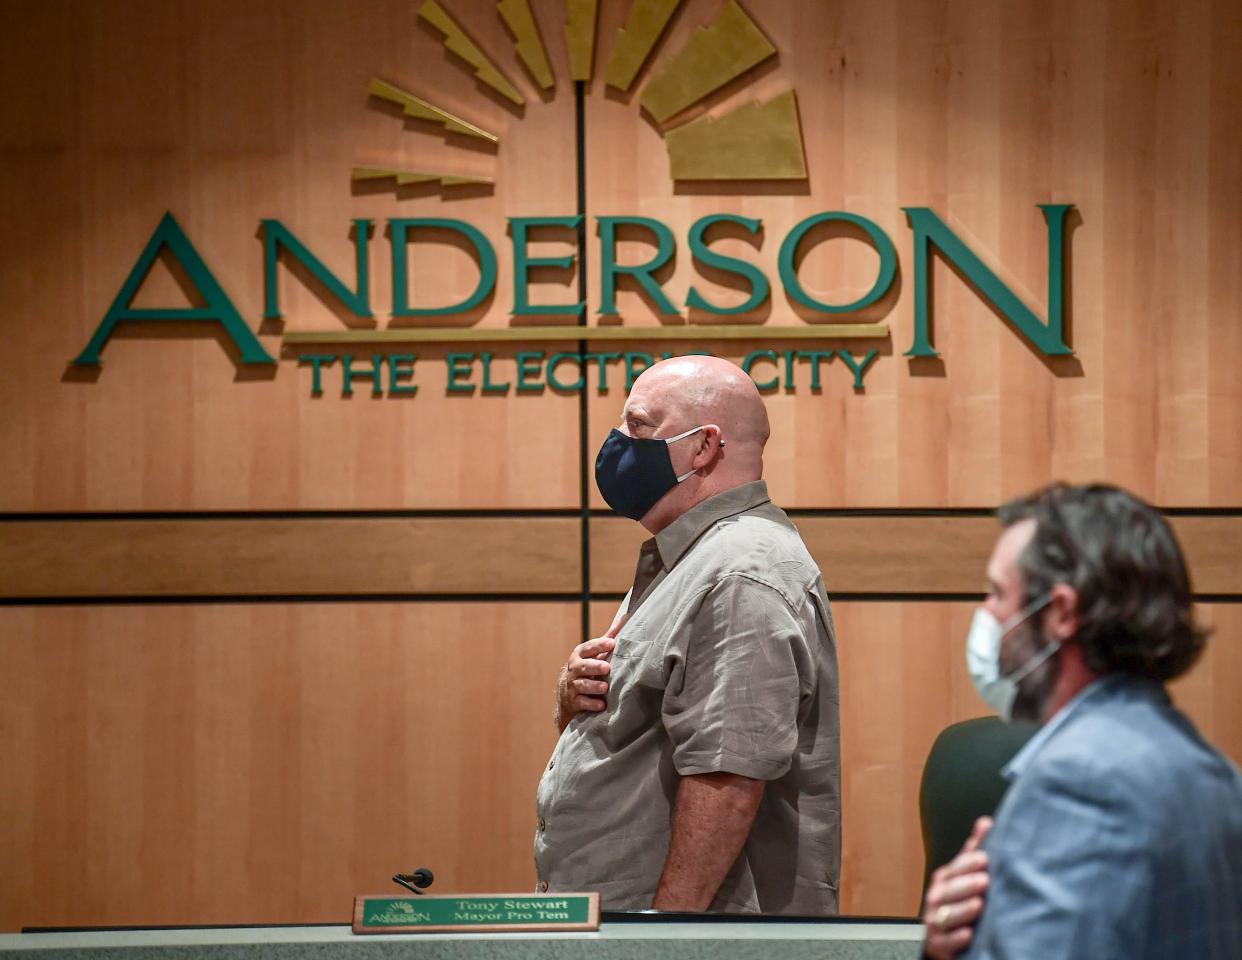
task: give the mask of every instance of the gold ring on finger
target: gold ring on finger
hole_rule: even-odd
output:
[[[950,916],[950,907],[947,905],[942,905],[936,912],[934,920],[935,927],[942,932],[948,929]]]

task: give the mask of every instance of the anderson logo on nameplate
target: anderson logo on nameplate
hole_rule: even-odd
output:
[[[593,931],[599,928],[599,893],[429,895],[414,897],[395,897],[384,895],[356,897],[352,929],[355,934],[470,932],[510,932]]]

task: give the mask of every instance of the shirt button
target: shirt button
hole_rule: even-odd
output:
[[[541,893],[545,893],[549,890],[549,885],[547,881],[540,881],[538,885],[538,891]]]
[[[545,819],[541,817],[538,821],[538,831],[543,832],[546,828],[546,824]]]

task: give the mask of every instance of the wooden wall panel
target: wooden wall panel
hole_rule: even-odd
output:
[[[762,249],[724,239],[718,249],[756,261],[773,281],[773,299],[752,318],[779,325],[809,320],[776,283],[776,252],[789,227],[814,212],[841,209],[872,218],[894,239],[900,264],[896,291],[865,318],[889,323],[888,340],[789,344],[880,351],[860,393],[838,358],[812,391],[805,369],[766,396],[774,427],[766,468],[774,499],[785,507],[980,508],[1059,478],[1121,482],[1163,507],[1242,507],[1242,125],[1242,20],[1221,0],[943,2],[750,3],[747,8],[781,52],[690,112],[718,114],[795,86],[810,171],[806,183],[672,184],[661,133],[637,107],[650,63],[629,95],[605,90],[601,75],[628,4],[601,3],[596,72],[584,100],[589,318],[599,307],[597,215],[652,215],[671,226],[681,246],[665,288],[681,304],[691,283],[722,303],[741,295],[697,274],[684,243],[689,224],[706,213],[734,212],[764,220]],[[406,2],[136,3],[18,3],[0,36],[0,152],[9,189],[0,190],[0,512],[578,507],[580,470],[618,418],[626,390],[615,362],[606,392],[589,371],[585,449],[579,449],[579,398],[569,391],[480,396],[447,393],[446,346],[418,349],[418,396],[372,398],[365,380],[343,399],[337,366],[313,398],[310,368],[285,355],[272,379],[237,366],[223,337],[180,325],[116,335],[97,378],[65,370],[97,325],[162,214],[172,210],[243,316],[275,352],[283,330],[338,330],[345,320],[304,271],[279,268],[285,322],[263,322],[262,217],[280,218],[349,286],[354,278],[350,220],[374,219],[369,278],[378,326],[390,324],[388,217],[460,217],[480,227],[500,255],[496,296],[466,321],[487,328],[508,326],[513,278],[505,218],[573,214],[577,203],[575,105],[567,75],[561,0],[532,3],[560,84],[542,97],[522,68],[491,0],[447,4],[529,99],[518,111],[483,88]],[[551,745],[550,678],[579,633],[577,604],[258,604],[0,607],[1,704],[0,929],[23,923],[307,921],[344,918],[350,896],[421,860],[437,868],[444,890],[528,884],[533,782]],[[117,527],[0,526],[0,595],[575,590],[580,578],[575,519],[385,521],[379,542],[369,519],[249,526],[195,520]],[[846,911],[911,913],[921,864],[913,800],[925,751],[940,726],[979,711],[960,664],[968,603],[839,603],[846,775]],[[1075,202],[1067,285],[1074,359],[1051,362],[1033,353],[944,261],[933,264],[936,361],[912,361],[913,260],[904,206],[932,206],[1037,313],[1046,312],[1046,237],[1036,203]],[[975,592],[992,521],[878,518],[808,517],[799,520],[834,592]],[[1205,607],[1219,632],[1206,660],[1174,690],[1206,732],[1242,758],[1237,604]],[[1238,594],[1237,518],[1177,517],[1200,593]],[[364,93],[377,74],[501,134],[497,153],[398,117]],[[875,252],[845,237],[810,250],[799,271],[809,291],[838,303],[856,298],[870,282]],[[477,268],[459,247],[430,244],[415,251],[413,298],[421,306],[468,294]],[[625,590],[639,530],[618,520],[593,519],[592,587]],[[497,178],[495,190],[350,185],[352,164],[423,167]],[[718,12],[723,0],[684,0],[652,60],[669,55]],[[136,305],[181,304],[182,284],[159,263]],[[633,290],[621,290],[625,324],[665,324]],[[539,277],[537,303],[573,299],[575,276]],[[494,380],[513,383],[517,346],[495,349]],[[741,360],[751,344],[666,343]],[[622,262],[646,257],[649,247],[627,239]],[[560,242],[534,246],[536,256],[569,252]]]
[[[796,524],[810,552],[822,570],[830,597],[837,594],[876,593],[982,593],[985,585],[984,569],[999,527],[990,517],[795,517]],[[599,592],[624,592],[632,584],[638,546],[646,536],[641,527],[623,519],[599,518],[592,520],[592,589]]]
[[[777,247],[791,225],[811,213],[838,208],[870,217],[894,239],[900,259],[898,291],[879,311],[892,329],[858,396],[841,361],[829,363],[818,395],[805,382],[772,394],[774,491],[789,506],[972,506],[1001,500],[1053,477],[1114,479],[1165,505],[1230,505],[1242,499],[1237,420],[1242,339],[1223,321],[1242,309],[1242,184],[1233,96],[1242,85],[1242,28],[1215,3],[1150,1],[1139,19],[1129,3],[896,4],[768,4],[751,11],[781,53],[690,111],[715,113],[796,88],[810,173],[806,183],[672,184],[660,133],[637,107],[647,70],[626,96],[591,81],[585,98],[587,213],[656,215],[672,226],[682,248],[666,287],[678,304],[692,281],[717,300],[740,296],[697,274],[684,247],[687,226],[706,212],[738,212],[765,221],[762,250],[728,239],[720,248],[752,258],[774,279]],[[335,370],[323,397],[310,397],[310,368],[285,360],[272,381],[237,370],[220,338],[183,329],[110,343],[97,381],[65,380],[65,364],[86,342],[163,211],[172,210],[251,325],[263,314],[260,217],[279,217],[348,283],[352,278],[351,219],[376,220],[369,275],[379,324],[390,322],[389,256],[382,223],[391,216],[458,216],[480,226],[500,252],[497,295],[471,323],[508,325],[512,280],[505,216],[572,214],[576,203],[574,115],[557,0],[540,0],[534,8],[560,82],[549,97],[536,94],[491,3],[460,0],[454,12],[529,98],[519,111],[488,93],[406,4],[266,6],[139,3],[123,9],[29,5],[4,35],[0,143],[15,186],[0,201],[5,236],[0,403],[17,414],[0,424],[0,442],[19,467],[0,476],[0,506],[8,510],[571,505],[576,496],[576,397],[550,391],[518,397],[445,395],[444,348],[419,350],[418,398],[341,399]],[[935,335],[942,361],[910,363],[913,269],[904,205],[932,206],[1039,312],[1046,308],[1043,202],[1076,202],[1069,293],[1076,360],[1044,362],[943,263],[934,265]],[[501,135],[500,151],[473,148],[427,124],[403,122],[364,94],[372,74],[405,84]],[[864,244],[840,238],[809,251],[801,270],[807,289],[841,303],[867,287],[876,257]],[[497,178],[495,191],[349,186],[353,163],[423,166]],[[462,250],[426,243],[416,252],[415,302],[437,304],[468,293],[476,269]],[[288,329],[336,329],[342,324],[315,284],[282,266],[279,276]],[[687,0],[656,50],[654,64],[715,15],[721,0]],[[621,389],[591,402],[590,450],[618,415]],[[626,5],[602,4],[597,62],[605,64]],[[177,303],[178,288],[160,267],[139,304]],[[638,293],[620,293],[626,324],[659,323]],[[776,283],[766,322],[801,322],[800,314]],[[592,314],[598,305],[598,240],[592,227],[586,253]],[[574,277],[537,284],[540,303],[572,297]],[[277,350],[281,323],[267,322],[264,343]],[[498,350],[497,372],[512,374],[512,351]],[[642,256],[645,244],[624,242],[623,258]],[[702,343],[727,356],[739,348]]]
[[[580,592],[581,523],[578,517],[393,517],[22,520],[0,521],[0,598],[432,594],[540,594]],[[983,571],[1000,527],[993,518],[968,516],[837,516],[795,516],[804,541],[824,572],[831,595],[884,594],[973,594],[983,592]],[[1189,516],[1172,518],[1200,595],[1242,595],[1242,518]],[[636,523],[617,517],[593,517],[590,523],[592,592],[619,593],[629,588],[638,547],[648,534]]]
[[[989,516],[837,516],[797,516],[793,518],[810,552],[822,569],[830,597],[841,594],[982,594],[986,589],[985,567],[1001,527]],[[1195,591],[1202,594],[1242,594],[1242,519],[1233,517],[1178,516],[1169,519],[1191,569]],[[638,548],[648,535],[640,525],[618,517],[595,517],[590,528],[592,590],[596,592],[625,592],[633,580]]]
[[[921,887],[923,860],[917,801],[923,763],[938,732],[949,724],[988,712],[971,687],[962,651],[974,603],[888,603],[848,602],[832,604],[837,631],[841,698],[843,835],[841,905],[842,914],[914,916]],[[601,635],[613,617],[615,605],[600,603],[593,606],[593,632]]]
[[[1237,763],[1242,764],[1242,706],[1237,695],[1242,686],[1242,604],[1201,604],[1197,614],[1214,631],[1202,661],[1170,687],[1174,699],[1188,714],[1205,734],[1219,746]]]
[[[1238,269],[1237,253],[1242,246],[1242,217],[1210,215],[1205,255],[1208,264],[1206,282],[1212,323],[1209,334],[1212,347],[1208,354],[1207,375],[1210,395],[1221,400],[1211,404],[1207,412],[1206,430],[1210,439],[1207,469],[1211,488],[1221,490],[1235,489],[1242,457],[1242,382],[1233,359],[1242,354],[1242,328],[1229,322],[1220,305],[1242,302],[1242,270]],[[1242,126],[1227,121],[1231,101],[1242,95],[1242,73],[1231,61],[1234,52],[1242,48],[1242,19],[1218,14],[1224,9],[1214,5],[1210,36],[1209,98],[1199,106],[1209,112],[1213,138],[1205,152],[1208,175],[1208,194],[1212,205],[1221,204],[1226,210],[1242,210]]]
[[[837,631],[841,689],[843,822],[842,913],[865,915],[912,916],[917,912],[923,873],[923,855],[917,796],[923,767],[934,739],[945,726],[989,712],[974,692],[965,664],[963,645],[976,604],[956,602],[840,602],[833,605]],[[1242,762],[1242,707],[1234,694],[1242,680],[1241,606],[1234,604],[1211,604],[1200,607],[1200,615],[1218,631],[1200,663],[1170,688],[1173,697],[1206,735],[1236,762]],[[592,625],[597,636],[607,629],[617,605],[595,603]]]
[[[418,396],[373,398],[364,379],[351,399],[341,398],[339,366],[325,373],[323,397],[311,397],[311,368],[283,357],[273,380],[234,365],[222,336],[183,324],[108,343],[97,379],[66,374],[66,364],[86,345],[165,211],[171,210],[250,327],[261,327],[264,281],[260,218],[279,218],[351,289],[355,283],[351,220],[371,217],[370,286],[378,325],[389,324],[392,300],[388,217],[457,217],[478,225],[498,250],[499,278],[494,300],[476,323],[507,325],[513,285],[506,216],[574,213],[573,87],[564,79],[546,100],[524,74],[494,3],[455,4],[460,20],[529,98],[522,111],[492,97],[407,3],[211,4],[144,0],[127,5],[26,4],[10,11],[0,44],[0,84],[11,93],[0,106],[0,149],[10,187],[0,195],[0,305],[0,405],[11,413],[0,422],[0,445],[11,468],[0,472],[0,510],[570,506],[577,503],[577,400],[550,392],[513,399],[446,394],[444,350],[354,350],[364,368],[374,353],[417,352]],[[366,96],[372,75],[403,85],[503,137],[499,152],[482,149],[431,124],[409,122]],[[451,244],[422,243],[412,255],[412,302],[423,307],[451,303],[469,293],[478,268]],[[282,330],[345,328],[314,280],[281,266],[279,280],[285,322],[263,322],[262,342],[277,355]],[[354,164],[390,165],[495,177],[495,190],[350,186]],[[561,3],[543,0],[533,4],[559,75],[565,77]],[[136,306],[183,305],[184,295],[160,265]],[[566,299],[556,280],[534,286],[536,303]],[[535,243],[533,253],[559,254],[564,244]],[[512,374],[512,359],[497,362],[497,374]]]
[[[390,873],[418,862],[433,866],[443,890],[522,889],[531,881],[529,831],[534,785],[555,737],[548,708],[555,673],[577,636],[577,605],[523,604],[341,604],[0,608],[0,667],[9,680],[0,718],[3,756],[1,852],[10,868],[0,883],[0,929],[27,924],[309,922],[343,919],[354,892],[385,889]],[[836,603],[841,670],[845,849],[843,911],[898,915],[913,912],[922,866],[916,803],[923,760],[936,733],[949,723],[983,713],[963,668],[962,646],[973,605],[961,603]],[[1233,694],[1242,678],[1236,605],[1204,608],[1219,633],[1201,664],[1172,690],[1203,731],[1236,759],[1242,758],[1242,713]],[[604,630],[616,604],[593,604],[595,632]]]
[[[900,259],[899,294],[885,316],[892,332],[857,397],[839,360],[829,364],[818,396],[801,381],[768,397],[775,430],[769,453],[774,494],[787,506],[972,506],[998,502],[1055,478],[1113,480],[1168,506],[1233,505],[1242,493],[1236,428],[1238,337],[1211,320],[1238,313],[1242,166],[1223,153],[1238,139],[1225,102],[1242,81],[1240,26],[1217,5],[1149,3],[1140,19],[1125,2],[1043,4],[1032,1],[1002,4],[765,4],[752,11],[781,54],[707,102],[707,113],[719,114],[792,85],[797,88],[810,174],[808,185],[763,184],[752,191],[703,183],[671,184],[660,134],[624,97],[588,101],[588,204],[594,215],[634,211],[663,219],[680,239],[704,212],[731,212],[764,220],[764,244],[743,254],[774,277],[778,244],[795,222],[815,211],[846,210],[871,218],[893,238]],[[1047,241],[1037,203],[1076,203],[1070,234],[1070,327],[1075,359],[1054,362],[1035,353],[942,261],[933,265],[934,330],[940,361],[911,361],[900,356],[912,344],[913,276],[911,237],[901,206],[931,206],[1037,313],[1047,315]],[[873,274],[874,255],[859,243],[840,239],[809,254],[802,273],[808,288],[836,303],[857,297]],[[718,299],[720,290],[695,272],[683,241],[666,290],[680,304],[691,283]],[[674,51],[719,4],[685,4],[663,46]],[[611,390],[591,406],[592,447],[617,420],[623,396]],[[664,323],[638,293],[626,292],[619,300],[626,323]],[[797,310],[775,286],[766,323],[797,323]],[[738,347],[703,342],[702,347],[732,357]],[[633,262],[650,249],[636,243],[622,252]],[[863,350],[874,343],[823,343]]]
[[[515,604],[342,604],[0,608],[0,671],[7,685],[0,706],[0,859],[0,930],[26,925],[347,922],[355,893],[398,892],[388,877],[421,864],[432,867],[442,890],[531,889],[534,788],[555,741],[550,683],[578,627],[577,605]]]
[[[0,596],[23,598],[72,597],[367,595],[386,594],[523,594],[580,593],[581,522],[576,518],[500,518],[483,516],[400,519],[387,517],[272,519],[61,520],[0,522]]]

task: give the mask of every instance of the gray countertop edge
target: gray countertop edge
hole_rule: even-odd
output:
[[[584,949],[599,957],[638,957],[660,940],[666,947],[660,955],[692,957],[736,958],[761,956],[777,941],[785,957],[917,957],[923,929],[919,923],[704,923],[672,923],[605,923],[598,932],[537,933],[458,933],[440,934],[354,935],[350,926],[223,928],[72,932],[0,935],[0,954],[37,952],[46,957],[57,955],[69,957],[116,956],[116,951],[139,952],[146,956],[210,957],[279,956],[335,957],[357,952],[383,956],[470,957],[504,953],[516,958],[545,958],[583,955]],[[498,941],[513,945],[500,951]]]

